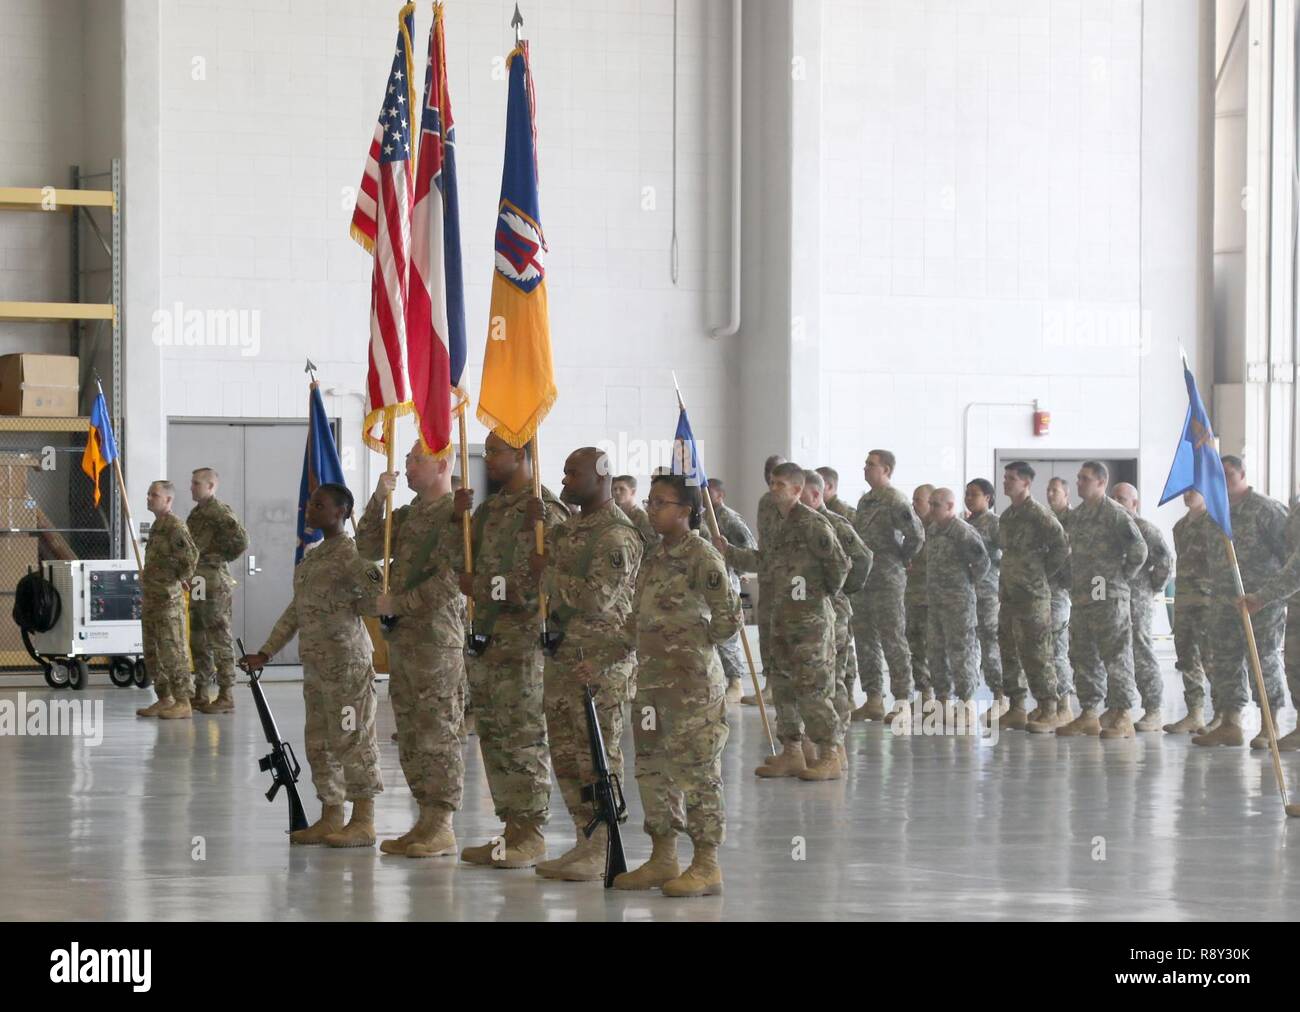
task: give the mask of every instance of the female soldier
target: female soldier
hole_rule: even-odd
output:
[[[312,495],[306,507],[306,526],[323,531],[325,541],[307,553],[294,572],[294,596],[260,651],[242,658],[241,668],[262,667],[298,633],[303,667],[306,710],[305,747],[323,814],[313,826],[290,834],[291,844],[342,847],[373,846],[376,840],[373,817],[374,797],[383,790],[375,731],[376,700],[371,641],[360,616],[377,614],[375,604],[380,587],[380,571],[359,557],[353,540],[344,534],[344,524],[353,512],[353,497],[345,486],[322,483]],[[353,802],[352,819],[344,826],[343,805],[345,798]]]
[[[645,829],[652,839],[652,856],[642,867],[617,877],[615,888],[638,890],[662,886],[664,895],[681,897],[720,894],[723,880],[716,856],[725,831],[720,759],[728,734],[725,697],[726,683],[715,647],[728,641],[739,629],[742,615],[721,554],[696,533],[701,522],[701,491],[680,475],[655,476],[647,505],[652,527],[663,539],[646,554],[638,575],[632,613],[626,627],[638,657],[637,687],[632,706],[636,759],[636,777],[645,813]],[[676,844],[677,831],[688,833],[694,844],[693,860],[684,875],[680,872]]]

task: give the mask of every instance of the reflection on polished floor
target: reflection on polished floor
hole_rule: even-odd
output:
[[[72,737],[0,736],[0,918],[7,920],[351,920],[1208,919],[1287,919],[1300,907],[1300,820],[1284,820],[1267,753],[1192,748],[1187,739],[1154,734],[1118,743],[1006,733],[995,747],[951,738],[896,738],[879,725],[854,725],[849,742],[851,772],[841,782],[758,781],[751,772],[761,757],[762,728],[756,708],[731,709],[732,735],[725,757],[729,837],[722,853],[725,896],[683,901],[541,880],[530,871],[478,870],[449,859],[414,861],[363,850],[289,848],[285,802],[266,803],[267,776],[256,767],[266,748],[248,690],[240,685],[236,715],[172,722],[136,719],[145,692],[94,687],[75,698],[103,702],[104,735],[97,747]],[[386,791],[376,807],[381,835],[406,831],[415,807],[400,775],[386,686],[381,687],[381,735]],[[498,832],[473,737],[467,749],[466,809],[455,820],[462,846]],[[300,748],[303,710],[300,684],[278,682],[267,689],[282,731]],[[628,861],[638,863],[648,853],[635,786],[629,783]],[[552,856],[569,847],[573,832],[556,791],[548,839]],[[1181,689],[1171,669],[1166,676],[1167,717],[1182,716]],[[1300,795],[1300,756],[1284,755],[1285,772]],[[26,701],[73,698],[71,694],[25,689]],[[304,769],[304,800],[311,818],[319,811]],[[1289,708],[1279,723],[1288,730],[1295,720]],[[18,690],[5,689],[0,700],[18,700]]]

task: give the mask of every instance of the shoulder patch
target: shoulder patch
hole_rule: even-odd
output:
[[[709,590],[716,590],[720,588],[722,584],[722,574],[715,570],[709,573],[707,579],[707,585]]]
[[[831,546],[831,538],[829,534],[823,533],[819,539],[819,547],[825,551],[829,551]]]
[[[621,570],[625,565],[624,555],[621,549],[612,551],[609,557],[610,563],[613,568]]]

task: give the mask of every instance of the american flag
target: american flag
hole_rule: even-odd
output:
[[[413,184],[413,157],[410,119],[415,103],[412,50],[415,4],[406,4],[399,13],[399,29],[395,56],[365,169],[351,227],[351,236],[374,256],[366,417],[362,435],[368,446],[381,453],[386,449],[383,436],[374,434],[375,427],[410,410],[404,360]]]
[[[459,387],[466,360],[466,348],[462,268],[455,151],[455,129],[449,94],[445,46],[444,4],[438,3],[434,9],[434,22],[431,28],[415,187],[407,327],[407,346],[412,394],[422,440],[429,451],[440,456],[451,450],[452,390]]]

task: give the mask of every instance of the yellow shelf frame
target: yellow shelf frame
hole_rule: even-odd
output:
[[[114,193],[110,190],[90,190],[62,188],[0,187],[0,210],[39,212],[53,212],[69,210],[75,207],[91,207],[106,208],[116,212],[117,207]]]

